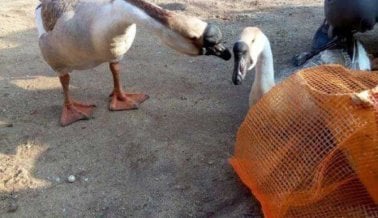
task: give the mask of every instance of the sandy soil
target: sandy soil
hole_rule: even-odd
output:
[[[138,111],[112,112],[107,111],[108,96],[112,87],[111,75],[106,64],[93,69],[72,74],[72,93],[77,99],[94,102],[97,106],[93,119],[76,123],[65,128],[58,125],[62,102],[62,92],[56,75],[44,62],[40,55],[33,15],[37,0],[2,0],[0,11],[0,217],[227,217],[261,217],[259,205],[240,181],[228,163],[228,159],[232,154],[236,131],[247,111],[248,94],[252,79],[251,74],[243,86],[236,87],[231,84],[232,63],[209,57],[192,58],[181,55],[159,44],[157,38],[140,28],[135,43],[122,62],[123,71],[122,78],[127,91],[148,93],[151,97]],[[292,56],[309,48],[312,35],[322,20],[322,0],[286,0],[282,1],[266,0],[160,0],[156,2],[162,6],[182,13],[195,15],[220,25],[223,31],[227,46],[231,47],[241,30],[246,26],[260,26],[270,38],[275,58],[275,69],[280,72],[291,72],[290,60]],[[365,36],[365,43],[370,46],[376,44],[372,33]],[[67,182],[68,175],[76,175],[75,183]]]

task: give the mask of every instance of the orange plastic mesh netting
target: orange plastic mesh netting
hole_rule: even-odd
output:
[[[252,191],[261,204],[265,217],[378,217],[378,74],[374,73],[351,71],[336,65],[327,65],[303,70],[292,76],[274,88],[261,99],[249,112],[238,132],[234,156],[229,160],[241,179]]]

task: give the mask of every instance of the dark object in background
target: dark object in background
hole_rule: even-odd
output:
[[[324,9],[325,13],[325,17],[327,21],[334,29],[334,34],[354,31],[359,32],[364,32],[373,29],[374,25],[375,25],[378,14],[377,8],[378,0],[325,0]]]
[[[324,4],[325,20],[315,33],[312,44],[312,50],[298,55],[293,58],[293,65],[298,66],[303,65],[308,60],[314,56],[327,49],[345,48],[351,56],[350,49],[353,45],[351,43],[355,42],[353,34],[357,32],[365,32],[373,29],[375,24],[378,19],[378,0],[325,0]]]

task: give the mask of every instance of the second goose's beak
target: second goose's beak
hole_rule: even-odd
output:
[[[234,85],[240,85],[244,79],[248,70],[248,60],[250,60],[249,55],[249,51],[248,46],[246,43],[242,42],[236,42],[233,48],[234,56],[234,69],[232,79]]]
[[[222,58],[223,60],[227,60],[231,59],[231,54],[230,50],[225,47],[222,43],[222,34],[220,30],[216,25],[212,24],[208,24],[203,36],[204,42],[202,54],[205,55],[213,55]]]

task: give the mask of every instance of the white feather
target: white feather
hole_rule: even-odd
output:
[[[41,37],[45,32],[46,34],[46,31],[43,24],[42,17],[41,7],[38,7],[35,11],[35,20],[38,31],[38,37]]]
[[[371,71],[371,65],[370,60],[368,54],[360,41],[357,40],[356,45],[357,48],[355,49],[358,51],[354,51],[354,54],[357,54],[357,57],[353,57],[352,64],[352,69],[367,71]]]

